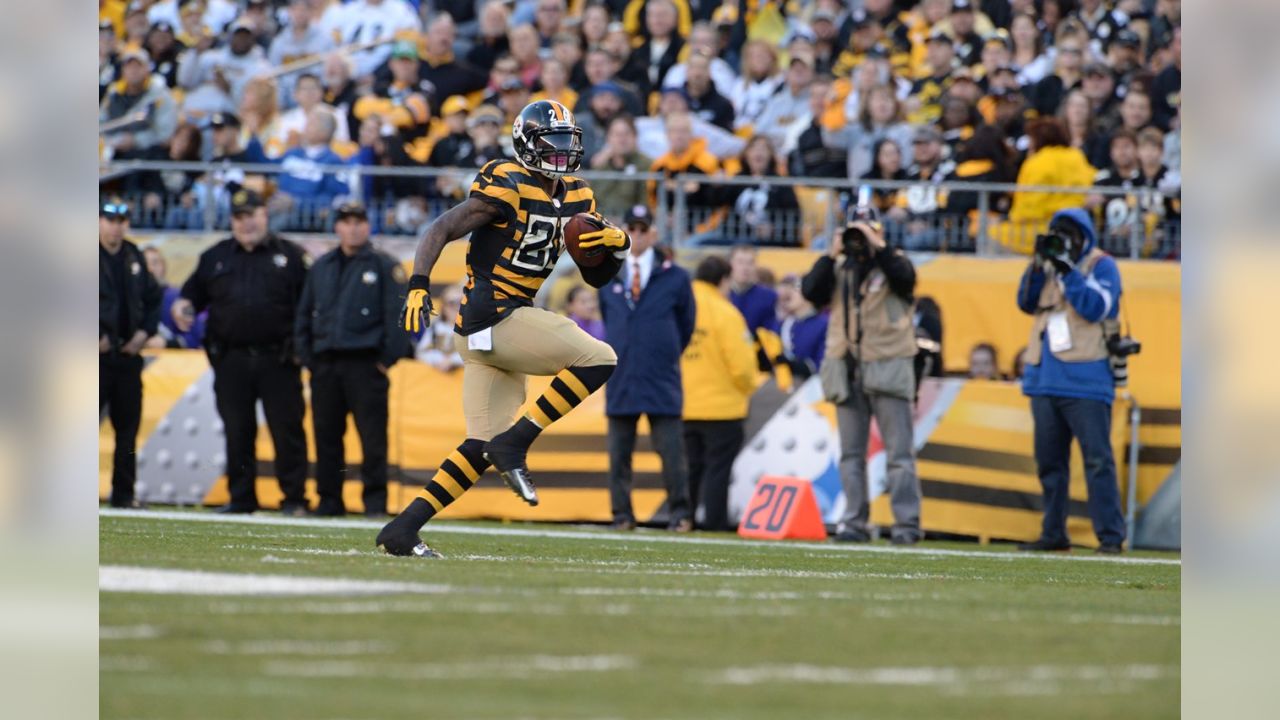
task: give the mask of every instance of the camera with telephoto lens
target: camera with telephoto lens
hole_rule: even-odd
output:
[[[842,250],[846,257],[859,257],[868,254],[869,240],[864,230],[858,227],[851,227],[857,223],[863,223],[878,230],[880,226],[880,218],[877,210],[872,205],[858,204],[849,208],[846,214],[845,227],[841,235]]]
[[[1109,355],[1109,364],[1116,386],[1122,387],[1127,385],[1128,377],[1128,357],[1141,352],[1141,343],[1132,337],[1117,334],[1107,337],[1107,347]]]
[[[1064,235],[1054,232],[1037,235],[1034,248],[1034,255],[1041,260],[1050,260],[1067,252],[1069,241]]]
[[[866,254],[869,243],[868,239],[865,233],[862,229],[854,227],[846,227],[843,232],[841,240],[843,252],[846,256],[858,256]]]

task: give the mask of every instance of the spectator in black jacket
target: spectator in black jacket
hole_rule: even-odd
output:
[[[407,276],[398,262],[369,244],[370,223],[364,206],[347,203],[336,210],[334,228],[339,240],[338,247],[318,259],[310,270],[299,302],[295,325],[295,348],[304,365],[309,368],[316,456],[317,491],[320,498],[315,515],[340,516],[346,512],[343,496],[345,463],[343,439],[349,415],[353,415],[362,446],[363,505],[366,516],[375,517],[386,515],[388,369],[409,350],[408,337],[397,321]]]
[[[978,128],[968,140],[961,144],[958,150],[954,170],[948,175],[947,180],[969,182],[1008,183],[1014,180],[1011,153],[1000,130],[992,126],[985,125]],[[975,215],[971,220],[976,220],[976,213],[979,207],[979,194],[971,191],[959,191],[949,194],[945,212],[950,215],[966,216]],[[998,213],[1007,211],[1010,199],[1006,193],[991,193],[989,199],[989,211]],[[971,225],[971,233],[977,225]]]
[[[167,86],[172,89],[178,85],[176,80],[179,56],[186,48],[176,40],[173,26],[168,22],[162,21],[153,24],[147,34],[143,44],[152,61],[154,74],[163,78]]]
[[[466,95],[484,88],[487,81],[486,74],[469,63],[454,56],[453,50],[457,37],[456,26],[448,14],[438,14],[432,20],[426,30],[422,47],[426,52],[420,56],[418,75],[424,85],[430,89],[429,97],[433,114],[438,112],[444,99],[453,95]],[[374,74],[378,84],[392,82],[392,73],[388,60]]]
[[[193,188],[201,173],[194,171],[153,171],[132,174],[125,179],[126,197],[140,197],[145,225],[154,227],[162,224],[169,228],[192,229],[199,228],[203,220]],[[193,125],[183,123],[177,127],[167,145],[156,146],[143,153],[144,160],[183,162],[197,162],[201,160],[202,132]]]
[[[497,58],[509,52],[509,43],[507,37],[507,29],[510,13],[505,3],[500,0],[485,0],[479,12],[478,31],[472,45],[465,58],[467,62],[486,74],[491,70]],[[470,6],[474,3],[464,3]]]
[[[1081,83],[1084,54],[1086,50],[1085,44],[1081,38],[1073,36],[1062,37],[1057,46],[1055,72],[1028,88],[1027,93],[1033,107],[1041,117],[1054,115],[1067,92]]]
[[[885,217],[901,226],[900,246],[908,250],[936,250],[942,242],[946,224],[938,222],[937,214],[945,200],[945,193],[939,192],[938,185],[954,167],[954,163],[944,159],[942,135],[935,126],[923,126],[916,131],[912,141],[913,151],[913,163],[906,170],[906,179],[920,182],[897,193],[895,205],[886,212]]]
[[[149,338],[157,332],[162,298],[161,288],[148,270],[143,252],[125,237],[129,226],[128,207],[117,201],[109,200],[100,204],[99,223],[99,303],[100,307],[99,366],[99,414],[106,410],[115,436],[110,503],[113,508],[138,507],[134,494],[136,479],[136,439],[141,419],[143,359],[139,354]]]
[[[809,106],[811,121],[799,137],[795,148],[788,157],[792,177],[841,177],[847,174],[847,150],[831,143],[820,123],[822,113],[825,108],[831,86],[830,78],[816,77],[810,87]]]
[[[676,63],[684,43],[677,31],[677,10],[672,0],[648,0],[645,9],[645,26],[648,36],[644,43],[633,50],[627,63],[620,74],[622,78],[634,84],[640,89],[643,99],[647,99],[649,93],[658,89],[668,72]]]
[[[472,151],[474,146],[467,132],[467,122],[469,110],[467,100],[461,96],[452,96],[443,103],[441,113],[447,134],[437,140],[433,146],[427,165],[431,167],[459,167]]]
[[[738,174],[763,179],[759,185],[726,185],[719,189],[721,203],[730,207],[731,211],[724,224],[723,233],[734,242],[776,245],[799,245],[799,204],[792,186],[762,182],[764,177],[784,175],[773,144],[765,135],[755,135],[748,143],[740,157],[741,170]]]
[[[1118,124],[1118,109],[1119,101],[1116,95],[1115,77],[1110,68],[1101,63],[1092,63],[1085,67],[1081,87],[1088,100],[1095,127],[1099,131],[1108,132]]]
[[[731,132],[735,116],[732,103],[717,91],[712,81],[710,69],[711,58],[700,53],[695,53],[690,55],[686,63],[686,81],[685,88],[690,110],[695,115],[701,119]]]
[[[1173,27],[1168,51],[1173,61],[1155,77],[1150,88],[1153,107],[1153,117],[1155,124],[1163,130],[1168,131],[1181,103],[1181,33],[1180,26]]]
[[[882,138],[876,142],[873,148],[873,161],[870,170],[863,176],[864,180],[882,180],[893,181],[909,179],[907,171],[902,165],[903,151],[892,138]],[[882,215],[887,214],[896,204],[900,190],[877,188],[872,192],[872,203]]]

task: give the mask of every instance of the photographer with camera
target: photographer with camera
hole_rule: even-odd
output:
[[[903,251],[887,247],[876,212],[864,202],[852,210],[841,237],[832,243],[829,255],[819,258],[802,282],[802,295],[817,307],[831,306],[824,359],[819,371],[825,397],[836,405],[841,448],[840,469],[846,504],[835,540],[847,542],[870,541],[867,450],[871,418],[876,418],[885,447],[888,488],[895,522],[890,534],[893,544],[910,545],[921,540],[920,519],[921,494],[915,467],[912,408],[915,393],[914,360],[917,350],[913,321],[913,296],[916,280],[914,267]]]
[[[1039,540],[1018,546],[1025,551],[1070,550],[1066,528],[1069,500],[1071,439],[1079,441],[1085,465],[1089,511],[1101,553],[1120,553],[1126,535],[1111,441],[1111,411],[1116,385],[1127,377],[1126,358],[1141,348],[1133,339],[1120,337],[1117,319],[1120,307],[1121,281],[1115,260],[1097,248],[1095,229],[1087,211],[1075,207],[1055,213],[1046,234],[1037,236],[1033,259],[1022,276],[1017,297],[1020,310],[1035,317],[1027,349],[1023,393],[1031,398],[1037,470],[1044,494],[1044,517]]]

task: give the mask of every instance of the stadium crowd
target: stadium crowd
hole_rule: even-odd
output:
[[[228,223],[229,196],[242,185],[268,194],[276,229],[327,230],[336,206],[354,197],[373,209],[374,232],[415,232],[437,211],[463,196],[473,168],[511,152],[508,126],[529,100],[553,98],[574,109],[584,133],[584,169],[707,175],[678,187],[618,179],[596,183],[602,211],[618,218],[633,204],[685,203],[690,241],[795,245],[815,240],[810,217],[822,197],[814,189],[766,181],[773,176],[840,179],[848,189],[866,179],[917,183],[874,193],[892,243],[910,249],[972,249],[980,213],[992,239],[1023,252],[1057,209],[1082,205],[1094,211],[1104,247],[1125,247],[1135,228],[1149,240],[1145,254],[1175,255],[1180,213],[1180,0],[725,0],[351,0],[133,0],[99,0],[99,85],[102,160],[217,160],[216,171],[123,172],[103,184],[130,201],[135,228],[195,229]],[[996,182],[1081,188],[1080,193],[979,193],[941,190],[940,181]],[[371,168],[463,168],[429,178],[360,172]],[[278,163],[277,174],[249,174],[235,163]],[[1147,190],[1118,196],[1084,192],[1091,186]]]

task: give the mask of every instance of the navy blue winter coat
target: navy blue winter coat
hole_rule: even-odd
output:
[[[633,308],[621,275],[599,290],[599,303],[605,326],[605,339],[618,356],[617,368],[606,385],[606,414],[612,416],[647,414],[680,416],[684,408],[680,366],[681,355],[693,336],[696,312],[689,273],[660,255],[655,257],[653,269],[647,284]]]

